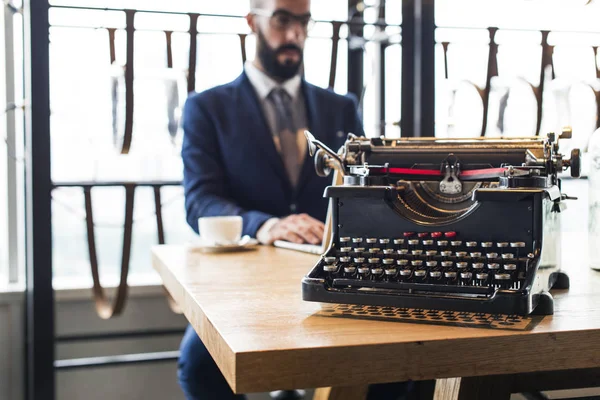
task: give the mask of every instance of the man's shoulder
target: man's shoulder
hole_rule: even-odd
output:
[[[358,103],[357,97],[352,93],[343,94],[339,94],[329,88],[323,88],[305,81],[304,82],[308,90],[312,91],[315,95],[329,102],[337,103],[343,106],[347,106],[351,104],[356,107]]]

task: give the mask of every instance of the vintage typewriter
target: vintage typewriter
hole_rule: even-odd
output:
[[[573,150],[569,160],[559,154],[558,139],[571,138],[570,130],[565,130],[558,136],[552,133],[545,138],[538,137],[507,139],[394,139],[358,137],[350,134],[344,146],[336,153],[306,132],[310,153],[314,157],[317,173],[324,177],[335,171],[335,184],[326,188],[324,195],[330,199],[330,240],[317,264],[302,280],[303,299],[309,301],[520,315],[553,313],[553,303],[549,288],[568,288],[568,276],[560,271],[560,214],[568,197],[561,193],[559,176],[569,168],[572,177],[579,177],[581,160],[579,150]]]

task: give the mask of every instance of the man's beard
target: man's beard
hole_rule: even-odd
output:
[[[257,35],[259,43],[258,50],[258,56],[264,69],[271,77],[285,81],[295,76],[298,72],[302,64],[303,56],[303,52],[297,45],[291,44],[283,45],[275,49],[271,48],[267,42],[262,32],[258,31]],[[277,59],[279,54],[286,50],[294,50],[298,51],[300,58],[298,62],[294,62],[289,60],[282,64]]]

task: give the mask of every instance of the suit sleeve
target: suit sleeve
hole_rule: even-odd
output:
[[[186,218],[189,225],[196,233],[200,233],[198,227],[198,218],[210,216],[240,215],[243,219],[243,235],[249,235],[255,237],[260,226],[273,215],[254,210],[246,210],[239,206],[228,194],[227,176],[215,124],[206,110],[201,104],[197,95],[189,98],[186,102],[183,115],[183,124],[184,136],[182,146],[182,157],[184,170],[183,179],[185,198]]]

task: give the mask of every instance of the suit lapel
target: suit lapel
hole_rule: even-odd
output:
[[[242,121],[246,125],[242,127],[245,131],[252,133],[251,140],[257,140],[248,150],[258,147],[258,151],[268,160],[277,174],[290,189],[291,185],[287,176],[283,162],[276,148],[264,114],[257,95],[245,73],[238,78],[239,84],[241,109],[244,114],[249,116]]]

